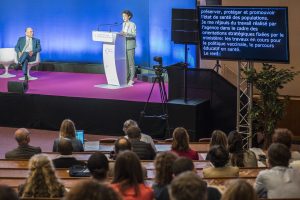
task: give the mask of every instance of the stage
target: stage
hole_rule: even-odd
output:
[[[188,77],[189,96],[193,96],[193,99],[184,100],[179,96],[182,92],[182,72],[176,68],[168,71],[169,83],[165,84],[167,93],[170,99],[167,104],[168,110],[168,118],[160,117],[163,113],[158,84],[156,83],[150,99],[147,105],[146,113],[146,117],[141,117],[141,112],[145,110],[145,105],[153,84],[151,83],[136,81],[133,86],[119,89],[106,89],[95,87],[97,85],[106,83],[105,74],[59,72],[49,71],[31,71],[32,76],[38,77],[37,80],[29,81],[29,89],[25,94],[11,93],[7,92],[7,85],[8,81],[17,81],[22,76],[22,72],[11,69],[10,73],[18,75],[14,78],[6,79],[0,79],[0,126],[15,127],[23,127],[48,130],[58,130],[62,121],[67,118],[72,119],[75,123],[77,129],[83,129],[88,134],[119,136],[123,135],[122,127],[125,120],[130,119],[137,120],[143,132],[159,139],[171,137],[173,130],[177,127],[184,127],[188,130],[191,140],[196,141],[200,138],[209,137],[213,129],[232,130],[235,121],[233,117],[235,113],[234,109],[236,96],[236,89],[216,73],[212,70],[193,69],[189,70]],[[0,74],[4,71],[2,67]]]
[[[153,84],[139,81],[136,81],[132,87],[128,87],[119,89],[110,89],[98,88],[94,85],[106,84],[107,82],[104,74],[76,73],[59,72],[41,71],[31,71],[32,76],[38,77],[38,80],[29,81],[29,88],[26,94],[34,94],[56,96],[69,97],[88,98],[99,99],[120,100],[125,101],[146,102],[151,90]],[[7,79],[1,78],[0,81],[0,92],[7,92],[7,85],[8,81],[19,81],[18,78],[22,77],[22,71],[10,70],[10,73],[17,75],[16,77]],[[157,103],[161,101],[160,96],[158,84],[156,83],[149,102],[153,102]],[[0,71],[0,74],[4,73],[3,67]],[[168,87],[166,83],[166,91]]]

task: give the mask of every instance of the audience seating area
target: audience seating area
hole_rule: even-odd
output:
[[[203,169],[213,166],[211,162],[206,160],[205,159],[210,147],[209,138],[204,138],[206,139],[193,143],[189,143],[190,147],[197,152],[199,156],[199,160],[192,160],[198,175],[206,181],[208,186],[216,187],[223,194],[233,182],[239,179],[245,180],[253,186],[260,171],[267,169],[267,167],[240,167],[239,173],[239,177],[229,177],[203,178]],[[20,184],[23,184],[28,176],[28,168],[29,160],[21,159],[14,160],[10,159],[0,159],[0,185],[7,185],[17,191]],[[68,168],[55,169],[56,175],[64,185],[67,191],[71,189],[76,185],[83,180],[88,180],[92,178],[88,177],[70,177]],[[156,170],[155,172],[154,160],[141,160],[142,166],[146,169],[147,173],[145,180],[146,185],[151,187],[154,183],[155,176]],[[108,138],[99,140],[99,150],[108,158],[110,157],[110,153],[114,148],[114,143],[117,138]],[[170,140],[163,141],[155,140],[155,146],[158,152],[170,151],[171,147]],[[72,156],[81,161],[86,162],[95,151],[87,151],[83,152],[73,152]],[[50,158],[54,159],[60,156],[59,152],[42,152]],[[21,198],[19,199],[50,200],[57,200],[61,198]],[[115,160],[109,160],[109,162],[115,164]],[[108,181],[112,181],[112,177],[108,177]]]
[[[24,183],[26,178],[28,175],[28,160],[18,160],[0,159],[0,184],[4,184],[9,186],[17,190],[17,188],[20,184]],[[62,181],[66,187],[70,189],[79,181],[83,179],[87,179],[90,177],[69,177],[69,169],[56,169],[56,174]],[[239,174],[239,178],[246,180],[253,185],[255,181],[257,174],[262,170],[266,169],[264,166],[259,168],[241,168]],[[237,179],[236,177],[228,178],[206,178],[208,185],[213,186],[217,188],[221,191],[224,191],[229,186],[231,182]],[[146,185],[152,186],[155,175],[154,162],[153,160],[142,160],[142,165],[146,168],[147,172]],[[206,154],[209,148],[209,144],[206,142],[197,142],[195,143],[190,143],[191,148],[197,151],[200,155]],[[199,176],[203,177],[202,171],[204,167],[205,168],[212,166],[210,162],[205,160],[192,161],[193,162]],[[108,157],[110,152],[113,147],[113,139],[105,140],[105,142],[101,140],[101,149],[104,149],[103,153]],[[77,152],[72,155],[78,160],[86,162],[93,152]],[[170,145],[168,142],[160,141],[156,141],[156,147],[159,152],[166,149],[170,149]],[[54,152],[43,152],[53,159],[60,155]],[[110,162],[116,162],[111,160]]]

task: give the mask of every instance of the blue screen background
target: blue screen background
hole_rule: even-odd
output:
[[[174,44],[171,40],[171,14],[172,8],[195,8],[195,0],[164,0],[160,1],[142,0],[73,0],[29,0],[25,1],[15,0],[6,0],[1,1],[0,12],[0,47],[14,47],[19,36],[24,36],[24,31],[26,27],[32,27],[35,33],[35,37],[40,39],[42,47],[41,57],[42,61],[61,62],[102,63],[102,43],[92,41],[92,37],[91,32],[99,27],[102,31],[109,31],[109,26],[101,26],[101,24],[122,23],[122,18],[121,14],[123,10],[131,10],[134,15],[132,21],[137,25],[137,33],[136,64],[149,67],[155,63],[152,58],[155,56],[163,56],[163,65],[169,65],[177,62],[184,61],[184,45]],[[188,61],[191,66],[195,66],[195,46],[190,46]],[[121,25],[112,27],[112,31],[121,31]]]

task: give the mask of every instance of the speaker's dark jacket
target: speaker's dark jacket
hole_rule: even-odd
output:
[[[17,148],[7,152],[5,155],[5,158],[10,159],[30,159],[33,155],[41,153],[41,148],[39,147],[35,147],[28,145],[21,145],[17,147]]]

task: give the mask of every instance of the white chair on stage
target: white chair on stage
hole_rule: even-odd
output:
[[[17,75],[11,74],[8,71],[9,66],[17,62],[15,62],[16,53],[14,48],[0,48],[0,64],[2,64],[3,65],[5,69],[5,73],[1,75],[0,74],[0,78],[9,78],[14,77]]]
[[[30,75],[30,71],[32,67],[37,66],[40,64],[40,53],[38,52],[36,56],[36,60],[31,62],[28,62],[27,72],[28,78],[28,80],[35,80],[39,78],[35,77],[34,77]],[[25,77],[21,77],[21,78],[18,79],[20,80],[25,80]],[[16,58],[17,60],[17,57]]]

